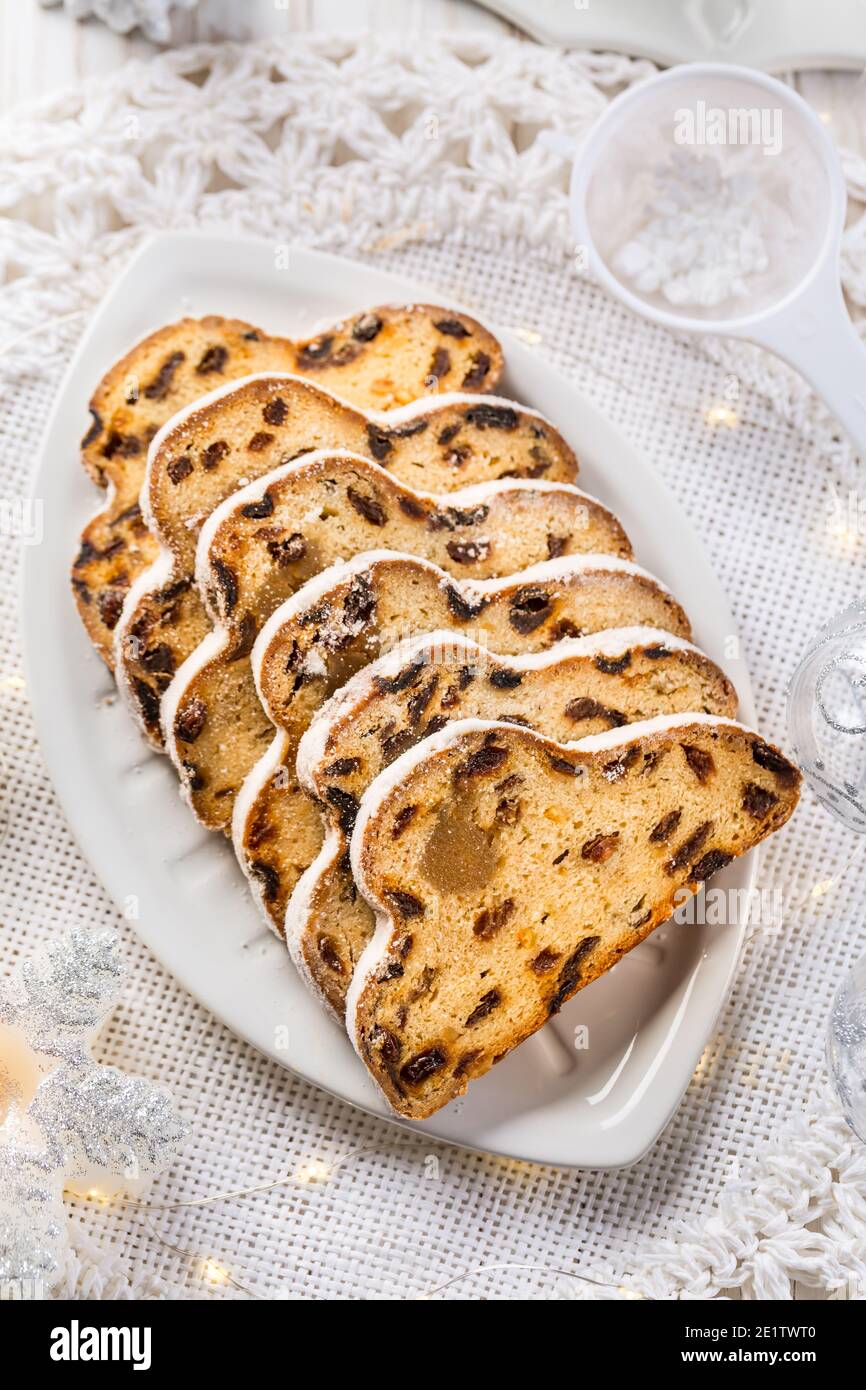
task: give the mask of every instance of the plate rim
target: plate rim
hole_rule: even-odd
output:
[[[638,1142],[617,1142],[632,1132],[632,1125],[610,1132],[605,1149],[590,1158],[550,1159],[436,1132],[434,1120],[417,1125],[335,1088],[269,1049],[221,1011],[172,964],[157,936],[142,919],[129,923],[146,946],[181,986],[227,1028],[287,1071],[340,1100],[403,1129],[476,1153],[487,1153],[565,1168],[620,1169],[638,1162],[660,1138],[678,1108],[729,995],[740,958],[746,922],[724,929],[735,936],[724,977],[714,984],[715,1007],[700,1028],[700,1047],[681,1048],[681,1054],[693,1059],[688,1067],[676,1067],[677,1081],[669,1101],[644,1128]],[[24,547],[19,605],[24,669],[34,724],[47,771],[71,831],[85,859],[116,905],[122,907],[125,894],[120,889],[121,860],[110,866],[96,842],[100,834],[95,819],[81,814],[81,787],[66,760],[53,716],[52,697],[44,687],[37,635],[28,617],[38,593],[43,546]],[[240,234],[194,230],[159,232],[145,238],[110,284],[75,349],[52,404],[29,480],[34,497],[38,495],[40,480],[58,466],[51,461],[50,442],[58,420],[66,407],[71,383],[121,302],[125,285],[139,273],[150,257],[162,258],[173,246],[182,252],[201,245],[274,249],[269,241]],[[679,543],[696,552],[704,581],[713,591],[713,606],[731,634],[738,634],[728,602],[696,532],[677,499],[651,465],[582,390],[578,389],[545,360],[544,369],[592,420],[592,426],[617,445],[623,459],[637,463],[642,485],[663,499],[668,516],[675,520]],[[419,300],[422,294],[438,302],[435,287],[345,257],[304,247],[292,247],[292,256],[345,274],[347,270],[384,276],[392,287],[389,294]],[[483,318],[500,340],[516,374],[534,355],[513,334],[477,309],[465,310]],[[736,679],[742,721],[754,725],[755,711],[746,659],[739,658]],[[758,849],[737,861],[748,889],[753,889],[758,869]],[[134,853],[125,839],[122,863],[135,863]],[[75,532],[70,537],[69,560],[74,552]],[[95,513],[105,506],[104,498],[97,498]],[[450,293],[447,302],[461,308]]]

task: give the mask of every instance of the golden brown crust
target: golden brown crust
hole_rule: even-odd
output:
[[[90,400],[91,423],[82,440],[81,460],[94,482],[111,493],[107,506],[86,526],[73,570],[73,589],[83,623],[105,662],[112,664],[112,634],[127,588],[154,559],[157,549],[141,518],[138,503],[149,442],[172,414],[217,386],[259,371],[288,372],[307,377],[351,402],[388,410],[423,395],[455,390],[489,391],[497,382],[503,368],[500,344],[471,317],[426,304],[422,306],[383,306],[350,317],[316,335],[294,341],[272,337],[244,321],[213,316],[187,318],[159,330],[139,343],[106,373]]]
[[[289,371],[292,363],[291,343],[269,337],[242,321],[209,316],[200,320],[185,319],[161,329],[139,343],[104,376],[90,401],[91,425],[82,439],[81,460],[94,482],[110,492],[106,505],[85,527],[72,573],[72,585],[81,618],[95,646],[109,666],[113,665],[112,637],[128,587],[155,559],[158,547],[142,519],[139,501],[149,443],[172,413],[226,381],[260,370]]]
[[[313,792],[328,833],[329,857],[314,882],[306,882],[302,900],[290,906],[292,950],[303,958],[306,971],[330,1007],[341,1015],[354,967],[373,933],[373,916],[366,901],[357,895],[347,860],[352,814],[369,784],[395,757],[447,723],[466,718],[495,719],[521,723],[560,741],[573,740],[663,714],[698,711],[732,718],[738,702],[731,682],[703,653],[655,638],[614,646],[615,655],[574,653],[572,643],[554,646],[543,666],[510,661],[479,647],[416,646],[395,675],[389,661],[387,677],[372,667],[359,673],[341,693],[333,713],[322,710],[317,756],[305,769],[305,783]],[[517,803],[505,795],[501,815],[517,814]]]
[[[423,403],[383,424],[383,417],[370,417],[307,382],[270,377],[253,379],[191,411],[165,434],[150,463],[149,504],[162,540],[174,555],[173,573],[164,580],[170,594],[167,613],[158,598],[149,593],[123,615],[121,679],[131,694],[142,725],[156,745],[161,741],[157,707],[161,691],[207,630],[204,612],[194,613],[195,594],[187,595],[182,623],[176,621],[175,587],[191,578],[197,536],[204,519],[242,483],[261,477],[312,449],[341,448],[375,460],[396,482],[444,493],[466,485],[543,472],[543,482],[572,481],[578,468],[572,451],[554,428],[534,413],[504,401],[467,397],[456,401]],[[620,525],[592,499],[582,499],[570,522],[582,534],[570,536],[554,527],[535,557],[587,548],[583,541],[604,532],[617,552],[630,553]],[[249,517],[246,529],[257,534],[265,527],[265,518]],[[281,580],[292,572],[276,562]],[[368,544],[381,544],[373,527]],[[441,523],[446,531],[452,520],[446,515]]]
[[[287,901],[301,872],[310,864],[321,846],[322,833],[317,810],[296,784],[295,760],[299,740],[318,707],[356,671],[414,632],[452,627],[504,653],[542,651],[563,637],[575,637],[610,627],[638,624],[662,628],[688,639],[690,632],[687,617],[675,599],[647,575],[609,568],[552,567],[528,581],[518,574],[481,599],[471,586],[445,582],[446,576],[427,564],[399,555],[374,562],[360,574],[338,578],[313,606],[309,618],[302,608],[280,626],[264,655],[258,679],[270,716],[286,738],[282,761],[252,801],[238,836],[241,861],[259,890],[260,903],[273,928],[282,935]],[[346,982],[334,979],[333,1006],[342,1011]]]
[[[586,550],[609,554],[630,547],[617,520],[569,486],[541,489],[536,486],[500,485],[483,493],[453,493],[436,497],[418,493],[361,456],[317,454],[296,461],[262,488],[241,493],[210,519],[205,563],[200,555],[198,582],[208,606],[226,633],[222,645],[170,697],[178,702],[174,728],[165,731],[196,816],[212,830],[228,825],[239,786],[260,756],[272,730],[258,698],[249,659],[255,637],[272,612],[310,578],[339,561],[378,547],[422,556],[450,574],[481,578],[513,573],[545,558],[550,534],[557,534],[565,555]]]
[[[418,400],[408,415],[401,412],[387,421],[347,405],[315,384],[260,377],[191,410],[164,438],[149,467],[149,506],[160,538],[185,567],[193,563],[197,536],[203,520],[235,490],[304,454],[319,449],[347,449],[375,462],[402,484],[433,494],[455,491],[478,484],[516,479],[549,483],[575,483],[579,469],[573,451],[556,429],[542,417],[509,401],[462,398],[452,403]],[[594,499],[584,498],[584,527],[603,513],[618,540],[611,553],[632,554],[621,526]],[[569,547],[554,533],[549,544],[550,553],[568,553]]]
[[[353,837],[353,860],[360,885],[384,924],[358,981],[356,1007],[350,1023],[361,1056],[396,1111],[411,1119],[427,1118],[547,1021],[573,994],[600,976],[720,869],[784,824],[798,803],[800,776],[796,768],[752,731],[728,724],[684,720],[661,727],[639,726],[615,747],[566,746],[519,728],[480,729],[460,725],[380,793],[374,781]],[[505,780],[522,801],[518,820],[498,823],[494,811]]]

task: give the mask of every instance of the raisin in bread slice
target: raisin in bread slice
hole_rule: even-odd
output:
[[[357,894],[348,861],[349,839],[363,792],[398,755],[455,719],[505,720],[531,728],[563,742],[664,714],[695,710],[725,716],[736,714],[737,698],[731,682],[707,656],[689,642],[658,629],[639,627],[604,631],[593,636],[562,641],[543,652],[505,657],[462,635],[446,630],[410,639],[354,676],[322,708],[301,740],[297,756],[297,782],[319,805],[326,833],[322,849],[293,892],[286,914],[286,940],[294,962],[317,996],[339,1016],[354,966],[372,936],[374,921],[368,902]],[[505,788],[496,808],[496,821],[507,823],[519,814],[519,799]]]
[[[406,404],[428,391],[486,391],[496,384],[503,366],[500,344],[472,318],[437,306],[379,306],[328,327],[315,337],[295,341],[272,337],[244,321],[213,316],[200,319],[186,318],[149,336],[109,370],[90,400],[91,425],[82,441],[82,461],[96,484],[109,492],[108,500],[84,530],[71,577],[80,615],[94,645],[109,665],[113,662],[112,636],[127,591],[134,578],[156,558],[158,547],[143,521],[139,500],[149,442],[174,413],[222,383],[265,371],[287,372],[312,377],[350,402],[383,410]]]
[[[376,932],[358,964],[347,999],[347,1028],[360,1056],[398,1115],[426,1119],[546,1022],[571,996],[607,970],[721,868],[785,823],[798,801],[799,771],[756,733],[730,720],[687,713],[667,716],[564,745],[512,724],[460,721],[406,753],[372,783],[362,799],[350,849],[355,880],[376,912]],[[516,804],[516,813],[504,820],[496,812],[504,796]]]
[[[607,556],[576,556],[548,561],[507,578],[481,581],[457,580],[429,562],[405,555],[372,552],[332,568],[308,583],[268,619],[252,651],[252,666],[260,701],[276,733],[236,797],[232,829],[235,849],[258,904],[275,931],[282,935],[288,898],[298,878],[322,848],[322,828],[318,811],[296,781],[296,755],[300,740],[317,708],[354,673],[413,633],[451,627],[502,653],[541,651],[561,638],[637,622],[689,637],[689,625],[681,606],[657,580],[633,563]],[[342,1009],[345,963],[333,972],[334,1008]]]
[[[374,459],[401,481],[442,493],[503,475],[571,481],[578,471],[574,454],[558,433],[536,413],[502,400],[453,394],[416,402],[392,412],[362,412],[310,383],[294,377],[256,376],[217,391],[179,412],[151,443],[142,495],[143,515],[162,546],[157,560],[130,587],[115,632],[115,661],[143,730],[156,748],[162,744],[158,702],[175,671],[210,628],[193,583],[196,539],[204,519],[235,490],[301,454],[320,448],[348,449]],[[563,539],[551,532],[547,551],[555,554]]]
[[[618,522],[601,505],[569,485],[512,480],[441,495],[417,492],[358,455],[318,451],[278,469],[237,492],[213,512],[201,530],[196,580],[217,627],[185,661],[164,696],[163,717],[167,748],[180,773],[183,789],[196,816],[207,827],[220,830],[230,824],[235,795],[273,732],[257,695],[249,657],[256,636],[275,608],[318,571],[376,544],[424,556],[453,574],[486,577],[511,573],[545,556],[550,534],[559,536],[565,552],[586,548],[628,552],[629,546]]]

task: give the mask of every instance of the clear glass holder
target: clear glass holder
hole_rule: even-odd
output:
[[[828,1025],[827,1048],[827,1063],[830,1077],[848,1123],[860,1140],[866,1144],[866,955],[850,971],[834,996]]]
[[[866,834],[866,599],[851,605],[819,633],[800,662],[788,689],[788,731],[794,754],[811,789],[828,812],[852,832]],[[830,1077],[847,1120],[855,1134],[866,1144],[866,955],[851,970],[835,993],[827,1030],[827,1061]]]

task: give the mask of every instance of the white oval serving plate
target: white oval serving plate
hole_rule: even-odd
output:
[[[228,842],[199,828],[179,797],[172,766],[145,747],[116,695],[112,679],[86,638],[70,595],[69,572],[79,532],[98,499],[79,461],[78,443],[88,424],[87,401],[102,372],[142,336],[183,315],[214,313],[243,317],[275,333],[300,334],[321,321],[386,300],[450,302],[449,295],[340,258],[293,250],[288,269],[276,269],[272,244],[205,234],[167,233],[144,245],[104,300],[70,366],[47,429],[32,490],[44,503],[44,540],[24,550],[23,633],[28,684],[45,761],[81,848],[119,906],[137,901],[136,931],[171,972],[231,1029],[286,1067],[359,1107],[386,1116],[386,1108],[343,1034],[306,991],[281,944],[257,916]],[[672,1115],[700,1059],[736,965],[743,923],[721,926],[666,926],[571,1002],[556,1020],[421,1128],[431,1135],[474,1148],[560,1166],[614,1167],[633,1163],[654,1142]],[[725,598],[680,507],[651,470],[591,404],[510,334],[501,333],[509,365],[501,391],[549,415],[581,458],[580,484],[621,516],[640,562],[661,577],[687,605],[698,643],[727,669],[739,690],[743,720],[755,719],[744,663],[723,658],[735,629]],[[728,867],[713,885],[748,890],[756,872],[755,854]]]

